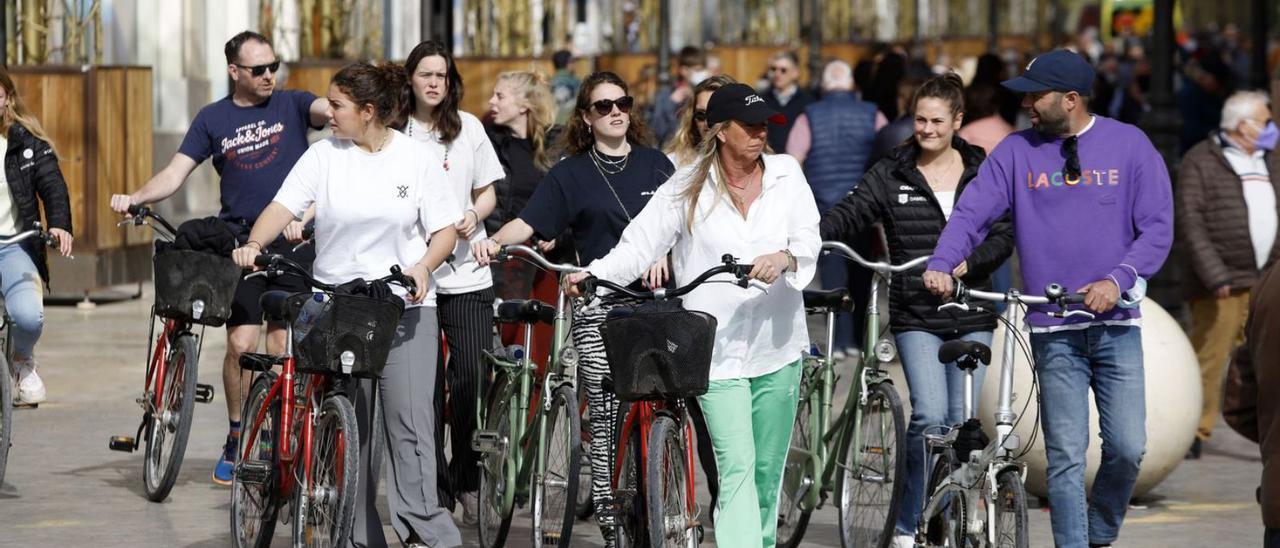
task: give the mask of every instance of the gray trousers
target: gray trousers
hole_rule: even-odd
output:
[[[360,476],[350,546],[362,548],[378,548],[387,546],[376,505],[378,484],[377,465],[384,455],[369,455],[374,434],[373,390],[376,383],[383,410],[383,418],[390,461],[387,500],[393,527],[401,543],[421,542],[433,547],[452,547],[461,545],[461,536],[449,513],[441,508],[437,496],[435,429],[433,394],[438,368],[439,327],[435,308],[414,307],[405,309],[382,378],[377,380],[362,380],[354,399],[360,435]]]

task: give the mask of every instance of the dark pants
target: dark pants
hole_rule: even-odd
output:
[[[1264,535],[1264,548],[1280,548],[1280,528],[1266,528]]]
[[[840,255],[824,255],[818,259],[818,271],[823,289],[847,288],[854,303],[852,312],[839,312],[836,317],[834,350],[843,350],[861,346],[867,306],[869,301],[869,290],[872,272],[852,263]],[[861,236],[849,244],[860,255],[869,260],[874,260],[870,238]]]
[[[453,496],[477,490],[479,486],[478,456],[471,446],[471,439],[476,427],[476,401],[487,384],[489,373],[485,368],[482,350],[492,347],[493,339],[494,311],[493,306],[495,295],[492,287],[473,292],[460,294],[438,294],[437,298],[440,326],[443,331],[449,354],[444,375],[437,377],[435,402],[441,411],[446,403],[443,388],[447,384],[448,396],[449,436],[452,458],[447,464],[442,459],[438,464],[442,475],[447,475]],[[437,412],[437,447],[444,447],[444,412]]]

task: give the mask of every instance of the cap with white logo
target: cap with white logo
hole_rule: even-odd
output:
[[[745,124],[753,125],[769,122],[776,124],[782,124],[786,122],[786,116],[768,106],[764,99],[757,94],[751,87],[740,83],[735,83],[720,88],[713,93],[708,102],[707,109],[707,125],[713,125],[729,120],[736,120]]]

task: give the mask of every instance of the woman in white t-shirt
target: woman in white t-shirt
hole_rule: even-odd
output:
[[[449,351],[445,373],[436,383],[437,425],[437,447],[444,447],[443,415],[444,385],[448,385],[450,416],[451,461],[439,460],[440,476],[450,478],[440,493],[443,501],[450,496],[462,502],[464,524],[475,523],[479,482],[478,456],[470,444],[475,427],[477,397],[490,373],[484,370],[482,351],[492,344],[495,293],[490,269],[478,267],[469,246],[488,237],[483,222],[496,207],[495,181],[505,178],[505,172],[481,122],[474,116],[458,109],[463,93],[463,83],[449,48],[437,40],[421,42],[411,51],[404,66],[409,79],[411,98],[403,131],[409,137],[426,143],[435,153],[445,172],[463,217],[454,227],[458,238],[451,267],[442,267],[433,274],[436,283],[439,319]]]
[[[315,143],[294,166],[272,203],[261,213],[245,246],[236,250],[233,257],[240,266],[251,267],[264,242],[273,241],[286,226],[314,204],[316,240],[315,279],[325,283],[343,283],[356,278],[373,279],[385,276],[391,266],[400,266],[418,286],[412,295],[396,289],[408,301],[381,379],[375,382],[382,403],[391,467],[388,500],[392,526],[403,545],[458,546],[461,542],[459,531],[437,497],[434,385],[437,373],[439,330],[430,275],[453,250],[458,239],[455,225],[463,215],[440,163],[428,146],[387,126],[401,115],[407,81],[403,67],[391,65],[376,67],[364,62],[347,65],[333,77],[327,96],[331,110],[333,137]],[[349,546],[387,546],[375,504],[378,479],[375,474],[382,455],[372,455],[374,381],[363,381],[355,398],[361,446],[357,507]]]

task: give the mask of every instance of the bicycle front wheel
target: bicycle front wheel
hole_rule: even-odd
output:
[[[0,369],[4,369],[0,376],[0,486],[3,486],[7,456],[11,443],[12,393],[11,378],[9,372],[9,361],[0,355]]]
[[[512,497],[511,492],[515,487],[515,473],[510,452],[519,450],[511,440],[510,406],[512,401],[507,396],[506,381],[500,379],[492,385],[487,396],[488,404],[485,410],[483,428],[497,436],[499,449],[486,453],[481,453],[478,501],[478,525],[481,548],[496,548],[504,545],[511,523],[512,507],[504,502]]]
[[[1029,536],[1027,525],[1027,505],[1025,489],[1018,470],[1010,468],[998,473],[997,480],[996,498],[993,502],[995,511],[995,522],[987,526],[995,528],[995,548],[1028,548]]]
[[[698,541],[695,523],[697,517],[689,491],[689,476],[688,445],[683,428],[671,417],[659,416],[651,427],[648,450],[645,492],[648,504],[649,536],[653,547],[690,548],[697,546]]]
[[[197,379],[198,355],[198,346],[194,336],[187,334],[176,337],[166,358],[164,379],[155,379],[152,386],[160,389],[161,398],[156,402],[146,430],[145,444],[144,485],[145,494],[150,501],[161,502],[168,496],[178,476],[184,457],[192,420]]]
[[[892,540],[896,518],[904,484],[900,480],[905,472],[905,460],[902,456],[905,442],[905,422],[901,401],[892,385],[886,381],[869,385],[865,406],[861,407],[861,424],[857,431],[848,432],[845,451],[841,458],[842,472],[839,477],[839,510],[841,542],[844,548],[884,548]],[[852,429],[855,425],[850,423],[848,428]]]
[[[937,491],[938,487],[960,466],[952,449],[948,448],[940,454],[933,467],[927,489],[928,499],[925,506],[936,497],[942,497],[938,503],[936,513],[924,522],[925,537],[929,545],[945,548],[959,548],[964,546],[965,534],[965,501],[963,492],[956,491],[941,496]]]
[[[316,418],[309,449],[311,466],[310,477],[301,482],[295,492],[294,517],[294,547],[323,548],[345,545],[353,521],[358,480],[359,436],[353,405],[345,396],[328,396],[323,402]]]
[[[579,488],[580,435],[581,429],[575,393],[569,386],[561,386],[554,391],[549,412],[546,418],[544,443],[545,449],[541,481],[534,485],[534,513],[533,546],[569,546],[576,512],[577,492]]]
[[[237,548],[265,548],[269,546],[274,533],[279,506],[276,493],[279,478],[277,436],[281,418],[279,398],[267,399],[275,379],[275,373],[259,374],[251,386],[241,415],[245,425],[238,447],[236,469],[232,479],[230,516],[232,537]]]

